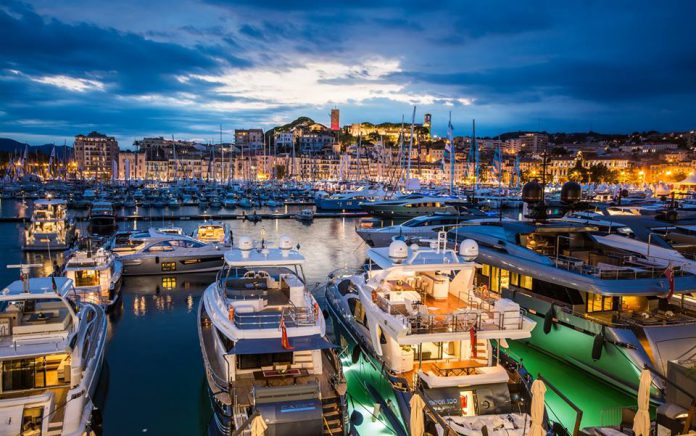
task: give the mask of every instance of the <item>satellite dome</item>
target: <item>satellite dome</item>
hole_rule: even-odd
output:
[[[459,255],[466,261],[471,261],[475,260],[479,253],[479,248],[477,242],[471,239],[466,239],[460,243],[459,250]]]
[[[246,236],[243,236],[239,238],[238,246],[240,250],[242,250],[247,251],[252,249],[253,248],[253,244],[252,239]]]
[[[579,202],[582,198],[582,189],[580,185],[576,182],[572,181],[567,181],[569,182],[564,183],[561,190],[560,198],[562,203],[567,204],[573,204]]]
[[[522,193],[522,200],[526,203],[538,203],[542,201],[543,197],[543,187],[535,180],[527,183],[523,186]]]
[[[389,257],[393,260],[402,260],[407,258],[408,252],[408,246],[405,241],[395,240],[389,246]]]
[[[284,250],[288,250],[292,249],[293,245],[292,241],[291,240],[288,236],[281,236],[280,240],[279,241],[279,248]]]

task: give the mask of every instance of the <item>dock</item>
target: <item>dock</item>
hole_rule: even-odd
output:
[[[244,220],[255,214],[251,213],[207,213],[168,215],[159,214],[155,215],[125,214],[116,216],[116,221],[176,221],[199,220]],[[370,216],[367,212],[359,211],[350,211],[346,212],[315,212],[314,219],[335,218],[357,218]],[[297,213],[257,213],[255,215],[262,220],[285,219],[293,219]],[[20,216],[15,217],[0,217],[0,222],[12,223],[13,222],[17,223],[29,221],[31,217]],[[87,215],[74,217],[75,221],[88,221],[89,217]]]

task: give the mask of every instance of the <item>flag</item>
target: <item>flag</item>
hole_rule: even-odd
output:
[[[498,146],[495,151],[492,164],[492,172],[495,177],[500,181],[502,177],[502,155],[500,147]]]
[[[55,145],[54,145],[51,152],[48,165],[49,167],[49,168],[53,165],[56,155],[56,150]]]
[[[675,289],[675,278],[674,269],[673,267],[670,263],[669,265],[664,272],[665,275],[668,280],[669,286],[669,290],[665,298],[668,300],[673,296]]]
[[[288,350],[292,350],[295,348],[290,345],[286,327],[285,324],[284,317],[285,316],[281,315],[280,323],[281,335],[281,344],[284,349]]]

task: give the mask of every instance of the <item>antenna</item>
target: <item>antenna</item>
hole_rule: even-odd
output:
[[[14,264],[12,265],[7,265],[7,269],[20,269],[20,279],[23,283],[23,292],[29,293],[29,275],[31,268],[36,267],[41,267],[41,264]]]

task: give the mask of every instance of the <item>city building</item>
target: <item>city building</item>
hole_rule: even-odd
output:
[[[339,109],[335,108],[331,110],[330,118],[331,120],[331,130],[335,132],[339,131],[340,129],[340,120],[339,115],[340,117]]]
[[[235,145],[240,148],[247,149],[257,150],[262,148],[264,144],[264,134],[262,129],[235,129]]]
[[[86,135],[75,135],[74,150],[75,156],[78,166],[78,170],[84,178],[109,179],[112,177],[112,169],[118,162],[119,147],[115,138],[94,131]]]
[[[118,157],[118,180],[142,180],[146,179],[147,173],[147,161],[145,152],[124,151],[120,151]]]

